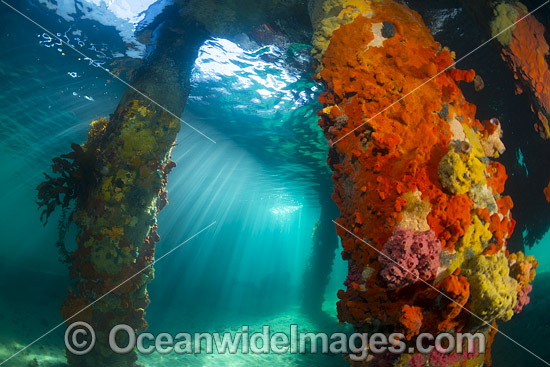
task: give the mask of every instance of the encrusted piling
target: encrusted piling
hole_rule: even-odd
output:
[[[326,91],[319,97],[323,107],[319,121],[330,146],[328,162],[332,169],[335,187],[333,198],[340,209],[337,228],[344,250],[342,255],[350,267],[345,290],[339,290],[338,316],[341,321],[353,324],[357,330],[367,332],[402,333],[410,343],[418,333],[471,332],[494,333],[490,326],[499,321],[507,321],[526,304],[537,263],[532,257],[507,253],[506,242],[516,223],[511,218],[512,200],[503,194],[506,175],[504,167],[495,160],[505,149],[500,139],[502,132],[497,118],[481,122],[475,118],[476,107],[465,100],[458,83],[475,81],[475,71],[453,68],[454,53],[436,42],[418,14],[399,2],[388,0],[320,0],[309,3],[314,29],[314,56],[318,61],[316,78],[324,84]],[[491,357],[476,350],[471,353],[433,353],[371,354],[367,360],[352,364],[370,366],[422,366],[427,362],[440,366],[480,366]]]
[[[548,43],[547,32],[543,24],[538,21],[534,15],[530,15],[527,7],[518,1],[507,1],[479,2],[474,5],[480,7],[484,4],[492,10],[490,25],[491,36],[496,37],[496,43],[500,47],[501,55],[513,74],[517,85],[516,93],[526,93],[531,104],[531,108],[534,114],[534,127],[543,139],[550,139],[550,129],[548,121],[550,117],[550,47]],[[483,11],[479,10],[478,15]]]
[[[114,325],[127,324],[137,332],[146,330],[145,311],[150,301],[146,287],[154,277],[153,263],[156,244],[159,240],[156,220],[157,214],[167,203],[166,178],[176,164],[169,158],[181,125],[179,118],[187,101],[191,69],[200,47],[207,36],[194,22],[177,17],[177,21],[167,21],[154,31],[154,42],[149,46],[148,55],[130,83],[136,90],[128,87],[111,119],[102,119],[92,122],[87,142],[81,145],[73,144],[74,152],[58,159],[54,177],[47,176],[47,181],[39,186],[39,196],[48,216],[56,205],[69,207],[68,203],[74,199],[75,207],[70,219],[78,226],[77,248],[69,257],[71,278],[74,282],[61,309],[63,319],[69,324],[82,320],[94,328],[97,338],[96,346],[87,355],[79,356],[67,351],[69,366],[106,367],[128,367],[136,365],[137,355],[135,350],[127,354],[115,354],[109,346],[109,333]],[[117,343],[123,347],[129,343],[124,332],[117,335]]]

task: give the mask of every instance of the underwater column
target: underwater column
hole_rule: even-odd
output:
[[[512,200],[503,194],[507,177],[504,166],[494,160],[506,150],[501,140],[502,131],[497,118],[481,122],[475,118],[476,107],[466,101],[458,85],[461,81],[472,82],[476,76],[473,70],[464,71],[454,68],[454,53],[435,41],[419,15],[399,1],[383,0],[312,0],[309,8],[314,30],[313,55],[317,61],[316,77],[326,88],[319,98],[323,106],[319,121],[330,146],[328,163],[333,171],[334,191],[333,198],[341,212],[335,224],[343,246],[342,258],[348,261],[348,275],[337,306],[339,320],[351,324],[360,332],[402,333],[409,347],[419,333],[430,333],[435,336],[441,333],[480,332],[487,338],[487,351],[482,351],[478,342],[473,351],[443,353],[435,349],[429,353],[371,354],[365,361],[350,362],[358,366],[425,366],[479,366],[490,363],[490,344],[496,332],[496,322],[508,320],[528,303],[537,262],[531,255],[509,254],[505,245],[516,224],[511,216]]]
[[[304,273],[303,278],[304,295],[301,306],[304,312],[311,316],[320,317],[326,317],[322,309],[325,293],[333,266],[336,250],[338,248],[339,242],[332,221],[339,213],[337,208],[331,198],[331,186],[329,180],[320,180],[318,186],[318,192],[320,211],[320,215],[319,220],[316,224],[312,234],[312,251],[310,256],[308,265]]]
[[[48,181],[39,186],[39,197],[47,218],[57,203],[65,208],[69,200],[75,199],[76,206],[70,218],[78,226],[77,249],[69,255],[70,273],[73,284],[61,308],[62,317],[69,324],[82,320],[94,328],[97,339],[94,349],[86,355],[78,356],[66,351],[69,366],[119,367],[136,366],[137,351],[121,355],[112,352],[108,340],[109,332],[114,325],[126,324],[137,332],[146,330],[145,310],[150,302],[146,286],[154,277],[153,263],[156,244],[159,240],[156,221],[157,214],[167,203],[166,183],[168,174],[176,164],[169,159],[180,127],[180,118],[189,94],[191,70],[200,47],[206,38],[205,32],[193,21],[176,16],[154,29],[146,58],[130,83],[133,87],[126,90],[116,110],[109,120],[103,119],[92,122],[87,141],[83,145],[73,144],[73,152],[54,160],[54,172],[61,173],[61,178],[46,176]],[[128,344],[126,333],[117,333],[117,344],[123,348]],[[59,199],[59,192],[65,192],[63,203]]]
[[[529,9],[519,1],[507,0],[499,1],[488,1],[464,2],[465,7],[473,13],[481,24],[485,24],[491,36],[495,38],[494,44],[499,48],[502,58],[509,68],[516,82],[516,94],[524,93],[529,100],[536,122],[533,126],[543,139],[550,139],[550,127],[548,121],[550,117],[550,45],[548,44],[547,31],[545,27],[530,11],[535,11],[539,8]]]

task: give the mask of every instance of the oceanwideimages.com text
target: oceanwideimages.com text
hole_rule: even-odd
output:
[[[286,332],[272,332],[270,325],[264,325],[261,331],[252,332],[249,326],[244,325],[236,332],[213,333],[209,332],[193,333],[183,332],[175,334],[167,333],[152,334],[147,332],[136,334],[133,328],[127,325],[117,325],[110,330],[108,344],[115,353],[126,354],[136,348],[139,353],[147,355],[155,352],[162,354],[270,354],[307,354],[348,354],[353,361],[361,361],[366,359],[370,353],[376,354],[389,352],[393,354],[412,353],[429,353],[435,350],[440,353],[454,352],[461,353],[465,348],[468,353],[485,352],[485,338],[483,334],[456,334],[444,333],[436,335],[425,333],[417,335],[412,347],[403,334],[395,333],[388,335],[381,333],[356,333],[348,334],[339,332],[330,334],[300,331],[298,325],[292,324]],[[86,354],[92,350],[96,341],[96,336],[89,324],[78,322],[68,327],[65,336],[65,343],[69,352],[79,355]],[[126,340],[122,344],[119,340]]]

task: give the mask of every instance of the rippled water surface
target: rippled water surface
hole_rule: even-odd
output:
[[[312,330],[346,330],[335,318],[336,295],[348,271],[337,250],[324,306],[328,319],[316,324],[297,308],[306,292],[300,283],[311,252],[312,234],[320,215],[320,202],[330,201],[331,174],[326,163],[328,144],[317,124],[321,86],[314,81],[310,45],[301,43],[260,44],[244,34],[232,39],[209,38],[200,49],[190,77],[191,93],[182,119],[216,141],[216,145],[188,127],[183,125],[171,158],[178,164],[168,179],[169,204],[158,216],[160,239],[156,252],[159,258],[215,220],[216,229],[185,244],[155,265],[155,279],[149,286],[151,301],[146,315],[152,331],[185,331],[234,330],[245,323],[257,329],[266,322],[286,332],[291,322]],[[139,24],[149,24],[167,6],[168,0],[155,3],[148,14],[143,13],[154,1],[56,0],[15,0],[8,2],[45,29],[0,3],[0,184],[2,241],[0,245],[0,325],[0,360],[5,359],[61,322],[59,309],[69,284],[68,269],[58,261],[56,217],[46,227],[40,222],[35,189],[50,168],[52,158],[69,151],[71,142],[84,142],[91,121],[112,114],[147,48],[134,33]],[[550,266],[548,224],[542,223],[538,232],[529,233],[532,214],[543,210],[528,188],[527,178],[545,174],[540,165],[542,147],[522,143],[536,138],[532,132],[515,130],[510,126],[524,111],[514,108],[514,87],[500,80],[495,54],[488,51],[465,61],[464,68],[475,67],[485,73],[486,91],[476,95],[466,88],[465,95],[481,101],[478,113],[487,117],[496,110],[501,112],[504,131],[515,131],[503,137],[509,152],[502,158],[510,173],[510,191],[524,220],[511,246],[523,247],[523,239],[537,246],[526,250],[538,256],[542,275],[534,284],[535,310],[526,312],[504,328],[512,335],[525,338],[523,324],[545,334],[549,321],[535,322],[547,299],[544,285]],[[143,356],[141,362],[148,366],[193,366],[296,365],[335,366],[348,364],[338,356],[254,356],[221,356],[177,357],[156,355]],[[452,35],[463,34],[475,26],[465,21],[465,10],[454,2],[421,11],[437,39],[451,44],[461,55],[471,49],[471,42]],[[60,366],[65,362],[61,327],[20,355],[13,366],[27,366],[36,357],[42,366]],[[70,228],[67,238],[68,247],[74,246],[75,228]],[[494,91],[509,91],[501,101],[494,98]],[[506,350],[506,344],[494,344],[498,351]],[[49,29],[66,43],[48,34]]]

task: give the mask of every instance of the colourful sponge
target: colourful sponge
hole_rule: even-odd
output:
[[[381,254],[378,258],[383,267],[381,274],[382,278],[386,281],[389,289],[393,289],[413,283],[420,279],[426,280],[432,278],[436,273],[439,266],[439,254],[441,251],[441,243],[436,237],[433,231],[418,232],[400,227],[396,227],[392,236],[385,244]]]
[[[487,322],[500,321],[507,321],[512,317],[514,308],[517,300],[517,281],[509,275],[510,270],[507,258],[502,252],[489,256],[480,256],[471,260],[463,271],[463,274],[467,276],[470,284],[471,306],[471,311]]]

